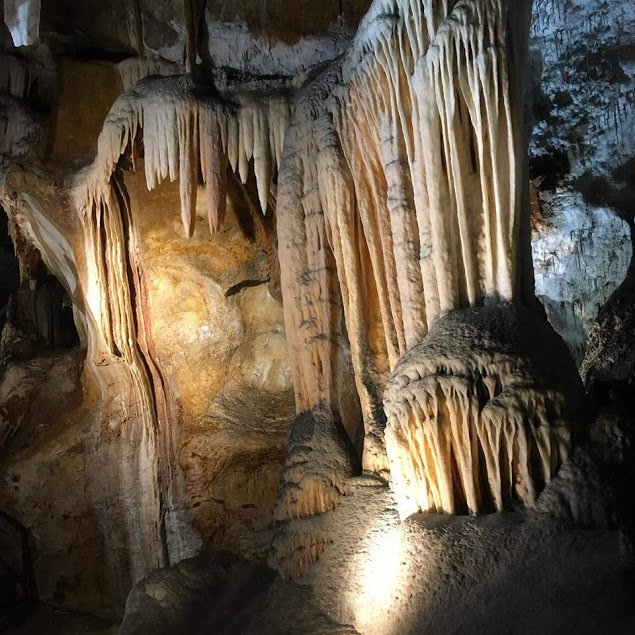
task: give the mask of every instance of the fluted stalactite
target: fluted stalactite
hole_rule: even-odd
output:
[[[255,172],[262,212],[266,214],[273,172],[277,167],[290,109],[285,98],[280,96],[267,100],[253,100],[247,95],[240,96],[242,102],[238,106],[199,94],[189,76],[144,79],[120,96],[111,109],[99,137],[97,156],[92,165],[78,175],[76,182],[76,196],[80,207],[93,204],[101,198],[120,158],[140,134],[143,144],[147,187],[151,190],[164,181],[180,179],[181,213],[186,235],[191,236],[194,228],[195,210],[200,173],[207,188],[209,225],[213,234],[220,228],[226,209],[226,171],[229,163],[238,171],[243,183],[248,179],[250,160]],[[132,81],[145,70],[136,59],[123,73]]]
[[[511,509],[517,501],[532,508],[543,489],[570,455],[573,433],[581,428],[582,386],[564,344],[540,315],[504,304],[454,312],[438,320],[422,343],[411,349],[397,365],[386,390],[384,400],[387,417],[386,440],[393,486],[402,519],[418,511],[434,511],[448,513],[475,513]]]
[[[468,0],[450,3],[396,0],[372,4],[349,51],[339,63],[307,89],[296,106],[281,169],[278,222],[285,305],[303,303],[297,296],[309,275],[316,278],[315,288],[329,289],[333,268],[310,266],[323,252],[334,258],[365,422],[368,443],[364,466],[380,470],[385,463],[374,439],[381,441],[382,415],[376,401],[399,357],[422,340],[436,319],[449,311],[477,304],[526,299],[531,293],[532,268],[524,261],[529,234],[521,229],[528,221],[523,185],[524,174],[522,112],[523,43],[529,22],[511,14],[527,15],[529,2],[513,8],[503,0]],[[304,302],[308,309],[286,308],[288,330],[298,352],[294,357],[299,411],[321,401],[334,402],[329,386],[338,384],[333,374],[335,349],[311,341],[308,349],[323,349],[318,364],[301,351],[309,333],[322,334],[325,341],[338,336],[329,313],[317,314],[315,302]],[[327,303],[338,297],[336,292],[316,296]],[[321,233],[312,229],[321,216]]]

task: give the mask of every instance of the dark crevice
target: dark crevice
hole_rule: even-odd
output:
[[[237,294],[244,289],[256,287],[270,282],[269,276],[266,276],[263,280],[255,279],[249,279],[243,280],[235,284],[228,288],[225,292],[225,297],[229,297],[233,296]]]

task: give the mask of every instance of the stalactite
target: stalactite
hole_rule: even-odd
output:
[[[318,99],[300,97],[288,136],[279,181],[278,224],[285,305],[295,302],[307,274],[307,266],[323,249],[333,250],[358,386],[363,405],[368,442],[381,438],[382,416],[376,400],[399,357],[423,339],[433,322],[445,313],[463,307],[532,297],[531,261],[526,261],[528,233],[521,228],[529,221],[523,185],[522,85],[525,35],[528,25],[528,2],[512,9],[505,0],[463,0],[455,3],[432,0],[374,1],[341,65],[341,71],[325,90],[307,88],[305,95],[321,93]],[[330,397],[324,389],[335,382],[327,376],[336,367],[331,352],[316,366],[302,352],[293,355],[299,408],[305,409]],[[302,310],[286,309],[288,335],[300,350],[308,321]],[[310,329],[327,339],[338,337],[327,314],[311,316]],[[308,240],[317,213],[325,215],[324,233],[317,242]],[[381,465],[376,448],[365,455],[365,467]],[[321,285],[326,289],[330,273],[324,270]],[[314,200],[314,210],[307,209],[307,200]]]
[[[337,378],[338,354],[342,333],[341,316],[342,310],[334,257],[327,238],[326,221],[319,199],[317,162],[308,159],[317,153],[317,143],[313,132],[314,120],[336,76],[329,70],[305,93],[299,96],[287,134],[287,143],[280,171],[277,214],[282,287],[284,291],[284,309],[288,343],[294,367],[294,385],[298,412],[303,412],[320,403],[325,403],[337,411]]]
[[[212,232],[218,231],[226,210],[226,171],[228,159],[233,166],[237,164],[241,177],[246,183],[249,162],[253,159],[262,212],[266,213],[271,178],[280,156],[289,107],[285,97],[276,97],[267,101],[239,95],[240,105],[235,113],[232,105],[200,94],[189,76],[181,77],[149,78],[140,82],[117,99],[107,117],[98,141],[98,152],[94,163],[77,176],[76,197],[79,208],[90,206],[101,198],[120,157],[141,133],[145,155],[145,172],[148,189],[152,189],[168,178],[172,181],[180,178],[181,212],[186,235],[191,236],[194,226],[199,172],[207,186],[209,224]]]
[[[384,402],[387,416],[386,441],[393,487],[402,519],[419,511],[474,513],[511,508],[516,500],[533,507],[542,488],[548,483],[570,454],[571,429],[580,423],[577,409],[582,402],[582,388],[564,344],[541,317],[523,313],[514,307],[503,305],[455,312],[437,321],[421,344],[410,350],[398,364],[386,390]]]
[[[271,179],[281,160],[283,142],[290,116],[287,98],[281,95],[267,96],[247,93],[235,95],[240,106],[237,115],[237,121],[229,126],[228,145],[228,157],[233,170],[238,173],[243,184],[247,183],[250,161],[253,161],[261,209],[265,214],[269,198]]]
[[[3,184],[4,173],[11,160],[26,154],[32,146],[41,138],[42,124],[41,117],[21,100],[8,95],[0,95],[0,189]]]
[[[0,93],[8,94],[21,99],[27,98],[31,89],[32,84],[37,77],[36,73],[32,69],[27,61],[19,57],[12,55],[0,55]]]
[[[15,47],[34,45],[38,40],[39,36],[40,16],[41,0],[4,0],[4,20],[11,34]]]

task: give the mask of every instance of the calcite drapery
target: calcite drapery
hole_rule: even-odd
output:
[[[522,119],[522,81],[530,2],[512,4],[503,0],[463,0],[456,2],[393,0],[373,2],[348,53],[310,85],[296,103],[279,176],[278,225],[286,321],[294,365],[298,412],[323,401],[337,409],[338,340],[341,336],[340,294],[366,428],[364,466],[377,471],[386,467],[382,438],[381,392],[399,357],[419,342],[439,315],[467,306],[528,298],[532,296]]]
[[[241,104],[236,113],[230,104],[201,93],[189,76],[144,79],[120,96],[111,109],[99,138],[97,156],[93,164],[78,176],[76,195],[79,209],[90,206],[100,199],[120,158],[134,142],[138,133],[142,133],[145,156],[145,170],[148,189],[152,189],[167,178],[173,181],[179,176],[181,197],[181,213],[186,235],[190,236],[194,227],[196,199],[200,172],[207,187],[209,224],[212,234],[219,230],[226,212],[227,181],[226,171],[228,162],[239,174],[243,183],[247,180],[249,162],[253,159],[262,212],[266,214],[272,176],[281,155],[289,108],[283,95],[266,100],[253,98],[249,95],[238,95]]]
[[[386,439],[393,486],[402,519],[418,511],[436,511],[445,513],[499,511],[512,506],[516,500],[532,507],[539,493],[569,456],[573,429],[580,428],[579,411],[583,390],[573,362],[564,344],[540,314],[520,309],[512,304],[467,309],[451,313],[436,322],[422,343],[410,350],[397,365],[386,390],[384,402],[387,416]]]

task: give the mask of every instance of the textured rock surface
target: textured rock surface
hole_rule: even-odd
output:
[[[4,374],[3,435],[52,423],[47,447],[33,440],[25,456],[11,444],[5,487],[9,509],[39,536],[36,542],[41,568],[43,598],[71,606],[97,606],[124,599],[131,585],[153,567],[143,540],[153,509],[147,492],[156,462],[170,461],[172,498],[166,501],[166,547],[174,560],[190,555],[206,543],[227,547],[251,558],[262,558],[271,537],[276,489],[285,454],[293,406],[291,379],[279,295],[275,240],[270,219],[259,216],[255,181],[239,186],[244,208],[233,209],[223,229],[211,238],[203,209],[195,209],[196,238],[187,240],[180,221],[179,185],[169,183],[148,193],[143,176],[143,162],[137,159],[137,171],[122,179],[137,232],[126,262],[138,273],[136,293],[145,317],[143,342],[162,374],[163,420],[171,432],[171,447],[145,447],[139,432],[139,394],[120,357],[104,353],[91,335],[88,368],[83,379],[84,398],[63,411],[55,409],[50,386],[60,383],[65,369],[54,367],[41,397],[23,396],[29,384],[38,382],[46,360],[33,360]],[[18,227],[26,249],[39,253],[47,269],[58,277],[75,303],[77,324],[87,336],[86,309],[93,297],[84,295],[90,281],[83,228],[67,197],[68,168],[96,148],[99,112],[107,110],[120,82],[115,69],[107,65],[67,64],[47,139],[38,151],[53,150],[46,167],[13,166],[2,200]],[[103,101],[85,117],[73,118],[79,88],[88,73],[104,84]],[[56,465],[65,455],[77,457],[46,490],[30,473],[37,473],[38,465]],[[71,554],[57,572],[54,563],[62,548]],[[72,522],[82,522],[87,536],[70,528]],[[10,474],[25,474],[17,491]],[[29,399],[37,408],[22,407]]]
[[[185,627],[193,620],[199,628],[211,620],[220,633],[231,626],[224,620],[233,597],[241,597],[243,632],[360,633],[379,634],[437,632],[548,632],[564,630],[627,632],[635,626],[629,601],[632,589],[625,587],[621,578],[617,531],[577,530],[539,514],[496,514],[471,518],[430,514],[416,515],[400,525],[388,487],[375,480],[361,478],[351,480],[352,493],[333,512],[301,520],[295,525],[298,535],[324,541],[324,552],[298,582],[283,582],[265,569],[250,569],[240,563],[228,565],[225,556],[212,556],[212,564],[197,572],[202,558],[150,576],[131,595],[121,631],[135,633],[160,630],[165,624],[193,632]],[[182,593],[183,586],[195,587],[185,600]],[[220,597],[214,590],[224,580]]]
[[[465,629],[472,632],[515,631],[520,628],[530,632],[563,628],[603,628],[607,618],[617,632],[628,628],[632,621],[628,607],[628,592],[621,591],[616,533],[567,530],[550,520],[532,516],[496,515],[468,518],[427,515],[415,516],[401,526],[382,492],[360,488],[359,494],[346,499],[340,509],[344,517],[331,520],[337,536],[332,535],[333,545],[305,576],[304,583],[314,584],[317,596],[336,603],[329,608],[334,618],[353,623],[360,632],[383,633],[448,632]],[[356,514],[347,510],[347,504],[359,506]],[[355,527],[365,527],[362,533],[355,535],[350,531]]]
[[[614,383],[620,384],[623,390],[632,389],[635,384],[635,258],[624,281],[601,310],[597,321],[591,330],[586,355],[581,366],[581,373],[588,387],[607,385]]]
[[[510,509],[517,501],[533,508],[541,489],[551,481],[570,454],[573,439],[583,431],[584,392],[575,368],[562,342],[541,315],[504,305],[498,307],[476,308],[453,312],[437,321],[421,344],[411,349],[398,363],[385,392],[384,401],[387,418],[386,441],[393,488],[402,520],[417,512],[476,513],[484,511]]]
[[[539,222],[533,225],[533,254],[536,272],[536,293],[542,300],[552,324],[567,342],[579,364],[582,360],[590,328],[601,307],[623,280],[632,252],[626,223],[631,223],[635,192],[632,181],[635,146],[635,110],[633,106],[635,71],[632,60],[635,49],[635,12],[630,1],[600,2],[585,0],[536,0],[530,40],[532,69],[534,77],[533,100],[534,129],[530,149],[530,175],[538,190]]]
[[[237,633],[306,635],[321,634],[343,635],[356,633],[355,629],[339,624],[316,606],[316,602],[310,589],[281,582],[273,571],[262,565],[248,564],[224,553],[204,552],[196,558],[184,561],[172,569],[155,572],[142,581],[131,593],[126,604],[126,612],[119,631],[120,635],[142,635],[151,631],[161,635],[180,632],[197,633]]]
[[[187,240],[180,225],[178,188],[168,185],[148,193],[141,170],[125,178],[133,210],[138,210],[139,258],[142,264],[156,360],[164,374],[171,407],[178,412],[172,421],[181,421],[181,435],[177,451],[179,463],[184,471],[185,505],[205,539],[246,554],[260,556],[270,536],[273,503],[286,448],[293,405],[291,377],[282,318],[282,310],[276,289],[277,265],[274,259],[273,236],[266,223],[256,218],[256,238],[253,242],[244,236],[236,219],[232,215],[219,233],[210,237],[203,203],[199,206],[195,236]]]
[[[576,362],[580,364],[587,348],[587,342],[591,328],[601,308],[614,292],[617,284],[625,277],[631,256],[632,246],[628,224],[609,208],[595,207],[586,203],[581,194],[558,189],[551,202],[551,210],[546,220],[534,229],[532,246],[536,286],[536,293],[544,306],[550,321],[558,333],[565,339]]]
[[[95,507],[95,492],[90,486],[95,476],[96,466],[93,451],[95,440],[92,431],[94,401],[88,398],[84,402],[80,380],[84,355],[80,352],[51,354],[47,357],[10,364],[5,371],[0,388],[0,396],[3,425],[8,426],[11,433],[2,448],[4,469],[2,489],[2,507],[22,522],[30,532],[36,556],[34,566],[40,597],[59,604],[85,608],[102,608],[110,603],[104,567],[104,541]]]

